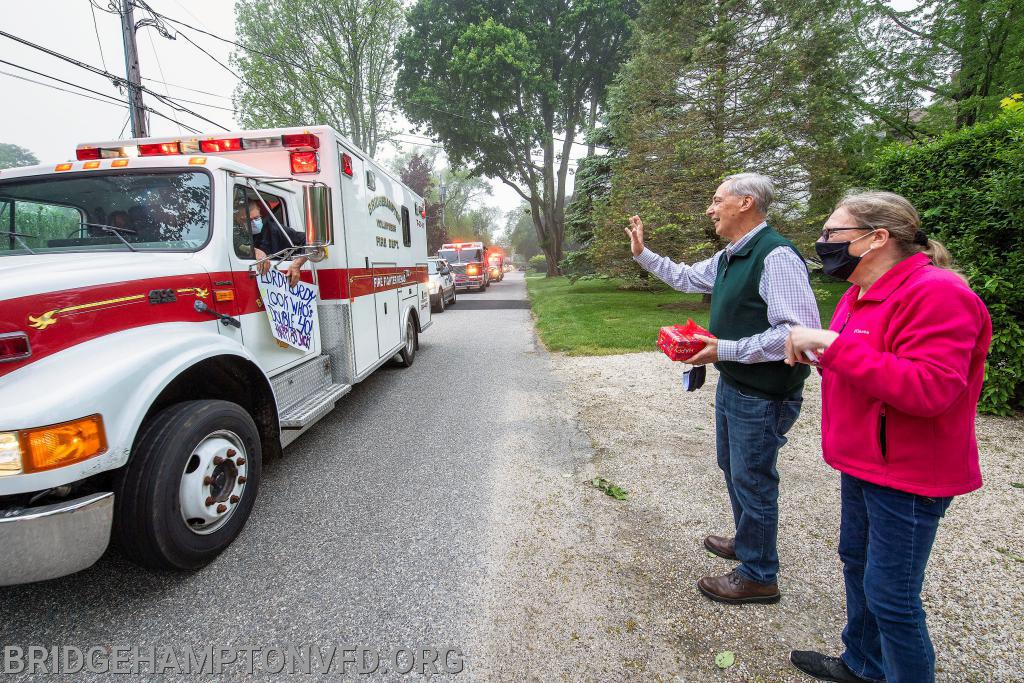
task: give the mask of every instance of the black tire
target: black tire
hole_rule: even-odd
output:
[[[445,308],[445,300],[443,291],[441,291],[438,299],[439,303],[437,309],[438,312],[444,312]]]
[[[452,290],[451,301],[450,299],[449,305],[455,305],[457,302],[457,291],[453,286]]]
[[[144,566],[159,569],[193,570],[205,566],[229,546],[242,530],[250,514],[257,495],[261,476],[261,445],[257,428],[250,415],[238,404],[221,400],[195,400],[175,404],[158,413],[143,426],[128,464],[120,472],[115,485],[114,539],[130,560]],[[222,502],[229,509],[217,523],[208,525],[211,531],[196,531],[184,518],[181,501],[182,479],[199,460],[197,449],[200,445],[217,446],[220,439],[235,446],[236,455],[224,452],[232,462],[218,464],[214,476],[232,488],[219,491],[218,496],[225,491],[238,494],[237,502],[226,496]],[[244,472],[244,479],[231,481],[239,472]]]
[[[399,364],[403,367],[410,367],[414,362],[417,344],[416,329],[416,325],[411,315],[406,324],[406,342],[402,349],[396,357]]]

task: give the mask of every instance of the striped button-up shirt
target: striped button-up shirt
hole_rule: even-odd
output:
[[[767,314],[770,327],[762,333],[736,340],[718,340],[718,360],[753,363],[783,360],[785,356],[785,342],[791,326],[820,327],[819,312],[803,260],[796,252],[788,247],[779,246],[766,256],[758,293],[768,306]],[[669,258],[658,255],[646,248],[634,260],[642,267],[678,291],[693,293],[712,293],[717,275],[718,265],[723,252],[728,260],[768,224],[763,223],[709,259],[690,265],[672,262]]]

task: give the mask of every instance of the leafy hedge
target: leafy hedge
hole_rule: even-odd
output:
[[[922,216],[924,232],[946,244],[952,253],[958,269],[967,276],[972,287],[985,302],[993,320],[993,339],[980,406],[981,411],[1006,416],[1024,407],[1024,217],[1024,110],[1008,106],[1005,113],[997,119],[946,135],[931,143],[908,146],[896,145],[883,149],[869,168],[871,186],[900,193],[915,204]]]
[[[545,255],[535,255],[528,260],[528,264],[531,269],[536,272],[547,273],[547,263]]]

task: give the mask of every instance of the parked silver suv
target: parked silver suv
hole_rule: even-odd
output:
[[[432,309],[437,312],[442,312],[447,305],[455,305],[457,296],[454,279],[451,268],[446,260],[439,258],[432,258],[428,260],[429,279],[428,284]]]

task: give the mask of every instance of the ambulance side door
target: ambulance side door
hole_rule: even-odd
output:
[[[237,301],[243,343],[254,356],[265,373],[272,374],[298,364],[320,353],[320,329],[312,329],[312,345],[310,351],[304,351],[276,339],[272,333],[270,320],[252,267],[256,262],[253,240],[253,221],[248,217],[254,202],[259,205],[262,230],[279,230],[267,212],[268,207],[283,226],[301,225],[300,203],[297,197],[278,188],[257,186],[260,194],[267,206],[263,206],[252,189],[238,182],[232,189],[232,240],[231,261]],[[284,272],[289,262],[283,261],[272,266]]]

